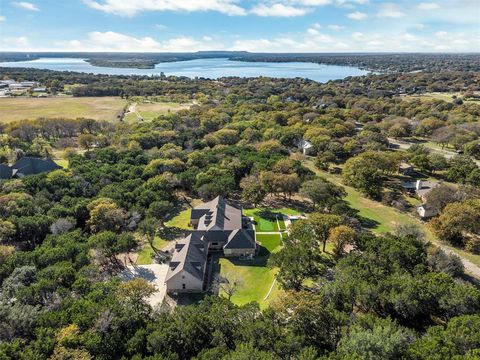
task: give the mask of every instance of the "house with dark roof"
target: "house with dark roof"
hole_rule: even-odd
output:
[[[255,256],[258,247],[255,238],[255,232],[249,219],[243,216],[242,210],[227,203],[223,197],[218,197],[211,201],[200,205],[192,209],[190,223],[193,228],[185,238],[177,242],[174,250],[165,281],[168,293],[195,292],[201,292],[205,290],[204,284],[206,279],[208,254],[212,252],[221,252],[225,256],[230,257]]]
[[[405,162],[401,162],[398,167],[398,171],[400,174],[407,175],[413,175],[411,174],[415,171],[414,170],[413,166]]]
[[[13,174],[13,170],[9,165],[5,164],[0,164],[0,179],[9,179],[11,178]]]
[[[25,156],[20,159],[12,165],[13,172],[13,176],[20,177],[20,178],[25,176],[38,174],[55,170],[62,168],[57,164],[50,158],[46,159]]]

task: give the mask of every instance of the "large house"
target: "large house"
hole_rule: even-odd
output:
[[[6,164],[0,164],[0,179],[9,179],[13,177],[17,177],[20,178],[29,175],[39,174],[45,172],[53,171],[62,168],[57,164],[50,158],[44,159],[33,157],[27,157],[27,156],[20,159],[12,165],[10,166]]]
[[[193,229],[184,239],[177,241],[165,280],[168,293],[201,292],[206,289],[208,254],[213,251],[221,252],[228,257],[243,256],[252,257],[256,254],[257,248],[255,237],[255,231],[252,226],[249,218],[243,216],[242,210],[227,203],[224,198],[219,196],[213,200],[198,206],[192,209],[190,223]]]

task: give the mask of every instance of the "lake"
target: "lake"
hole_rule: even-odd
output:
[[[227,76],[250,77],[257,77],[262,76],[278,78],[292,78],[299,77],[306,78],[320,82],[325,82],[336,79],[342,79],[349,76],[357,76],[366,75],[368,71],[352,67],[299,62],[278,63],[262,62],[249,62],[233,61],[223,58],[205,59],[160,63],[153,69],[118,68],[93,66],[82,59],[72,58],[41,58],[33,61],[9,62],[0,62],[0,67],[14,67],[44,69],[60,71],[71,71],[98,74],[123,75],[158,75],[162,72],[166,75],[185,76],[190,78],[201,77],[214,79]]]

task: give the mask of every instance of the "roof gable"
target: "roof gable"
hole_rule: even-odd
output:
[[[56,170],[62,168],[57,164],[50,158],[46,159],[37,158],[33,157],[23,157],[17,161],[12,167],[18,173],[16,174],[21,174],[25,176],[28,175],[38,174],[44,172]]]
[[[219,196],[211,201],[200,205],[194,208],[192,211],[191,219],[194,220],[198,219],[198,223],[197,230],[233,230],[242,228],[242,210],[227,203],[223,197]]]
[[[224,249],[251,249],[256,247],[256,244],[254,236],[254,232],[255,231],[251,230],[238,229],[233,231],[228,238],[228,242],[224,247]]]
[[[0,164],[0,179],[10,179],[13,175],[13,171],[11,167],[6,164]]]

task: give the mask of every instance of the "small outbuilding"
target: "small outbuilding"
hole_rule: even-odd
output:
[[[435,216],[439,213],[437,209],[431,207],[426,204],[423,204],[417,207],[417,212],[419,216],[423,219],[425,219],[430,218]]]
[[[411,175],[414,171],[414,170],[413,166],[405,162],[401,162],[398,167],[398,171],[400,174],[407,175]]]

